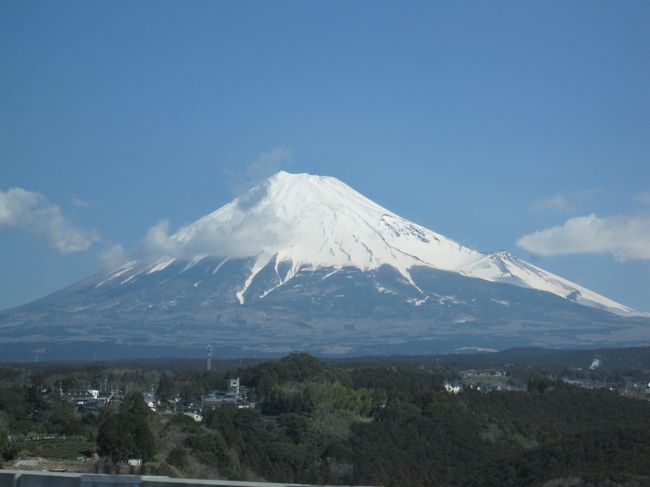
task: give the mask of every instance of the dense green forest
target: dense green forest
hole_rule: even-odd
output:
[[[96,471],[126,471],[123,462],[129,458],[142,458],[146,473],[176,476],[264,480],[286,482],[398,486],[467,485],[650,485],[650,401],[627,398],[607,389],[586,390],[544,377],[543,370],[518,364],[508,374],[526,382],[528,390],[484,392],[467,388],[456,394],[445,392],[443,381],[458,376],[458,369],[436,360],[417,364],[398,360],[391,363],[374,359],[329,363],[299,352],[279,360],[242,366],[227,364],[208,372],[182,363],[122,364],[11,366],[0,367],[0,452],[6,466],[26,455],[97,458],[83,465]],[[219,407],[203,409],[201,422],[178,412],[180,405],[200,400],[208,391],[224,388],[227,380],[238,376],[255,408]],[[56,392],[70,387],[105,389],[108,385],[124,389],[124,398],[99,411],[80,412]],[[159,403],[155,413],[144,403],[142,393],[155,393]]]

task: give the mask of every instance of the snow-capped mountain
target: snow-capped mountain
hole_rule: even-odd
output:
[[[487,254],[466,247],[442,235],[411,222],[383,208],[335,178],[280,172],[221,208],[168,235],[164,226],[152,228],[143,244],[145,257],[106,271],[32,303],[0,312],[0,354],[21,357],[36,349],[69,356],[73,349],[84,358],[92,350],[104,355],[183,354],[209,343],[224,355],[280,353],[298,349],[330,354],[421,353],[448,351],[458,347],[500,348],[525,345],[563,347],[650,343],[650,320],[625,306],[503,252]]]
[[[238,300],[243,303],[245,293],[259,271],[271,261],[288,264],[289,269],[282,277],[282,284],[289,281],[301,267],[316,268],[331,267],[335,269],[351,266],[363,270],[375,269],[383,265],[393,266],[410,282],[409,268],[418,265],[424,265],[443,270],[455,270],[478,260],[483,255],[442,236],[408,221],[373,202],[335,178],[279,172],[262,184],[212,213],[181,229],[170,237],[161,245],[164,256],[150,269],[161,269],[175,257],[198,259],[204,254],[231,257],[255,257],[250,273],[238,292]]]
[[[302,174],[292,174],[282,171],[221,208],[184,227],[161,243],[158,250],[166,254],[143,272],[149,273],[162,270],[177,259],[189,260],[188,268],[208,255],[224,257],[253,257],[254,261],[248,274],[235,295],[242,305],[248,289],[259,272],[272,261],[286,270],[280,275],[278,270],[278,282],[261,294],[265,295],[289,282],[299,269],[354,267],[363,270],[372,270],[384,265],[392,266],[410,283],[415,286],[409,270],[417,265],[497,282],[501,282],[549,292],[583,305],[596,307],[624,315],[635,314],[634,310],[504,252],[485,254],[468,248],[446,237],[407,220],[376,204],[336,178]],[[135,262],[112,273],[114,277],[138,278],[129,271],[142,272]]]

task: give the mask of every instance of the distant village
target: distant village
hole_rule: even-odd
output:
[[[256,408],[256,403],[248,401],[248,392],[245,386],[240,385],[240,379],[237,378],[228,380],[228,389],[224,391],[215,390],[202,397],[200,402],[188,401],[182,402],[179,397],[173,399],[175,408],[174,412],[181,412],[185,415],[192,417],[195,421],[200,422],[204,411],[220,407],[229,407],[241,409],[247,409]],[[149,407],[153,406],[148,401]],[[147,402],[147,395],[145,399]]]
[[[560,380],[567,384],[586,389],[606,389],[624,396],[639,399],[650,400],[650,382],[632,381],[623,379],[619,380],[608,380],[598,377],[597,371],[601,367],[602,363],[600,359],[594,358],[589,367],[567,370],[560,374],[552,373],[546,374],[545,378],[552,380]],[[489,368],[481,370],[476,368],[458,371],[458,378],[444,381],[444,388],[448,393],[456,394],[465,389],[475,390],[484,392],[511,391],[527,392],[529,387],[528,383],[515,380],[508,369]]]
[[[153,413],[172,414],[181,413],[190,417],[198,422],[202,421],[203,413],[215,408],[224,407],[243,409],[252,409],[257,407],[256,403],[248,400],[248,392],[245,386],[240,385],[239,377],[227,381],[227,390],[216,390],[209,392],[200,398],[184,400],[177,396],[164,402],[159,400],[153,392],[143,392],[143,399]],[[45,399],[60,399],[72,404],[79,413],[100,411],[106,408],[112,408],[117,409],[129,392],[122,389],[107,388],[103,390],[78,388],[63,389],[62,387],[48,389],[40,386],[39,391]]]

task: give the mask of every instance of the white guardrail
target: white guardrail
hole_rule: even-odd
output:
[[[179,487],[202,486],[227,487],[317,487],[304,484],[296,484],[219,480],[190,479],[163,477],[159,476],[115,475],[47,472],[13,470],[0,470],[0,487]]]

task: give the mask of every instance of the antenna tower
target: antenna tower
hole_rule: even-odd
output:
[[[209,371],[211,370],[212,354],[212,346],[209,344],[208,343],[207,350],[207,361],[206,370]]]

